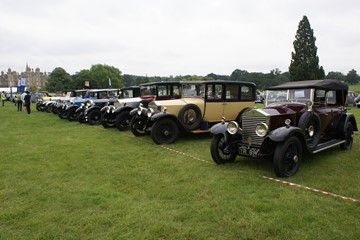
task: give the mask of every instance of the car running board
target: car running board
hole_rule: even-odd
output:
[[[337,146],[343,143],[345,143],[345,140],[333,139],[335,140],[330,140],[330,141],[319,144],[318,145],[315,150],[311,151],[311,153],[317,153],[324,150]]]

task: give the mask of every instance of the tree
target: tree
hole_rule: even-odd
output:
[[[351,69],[353,70],[349,71],[345,78],[345,82],[349,84],[357,84],[360,80],[360,78],[356,71],[357,70]]]
[[[326,77],[328,79],[335,79],[343,81],[345,80],[345,76],[343,73],[339,72],[336,72],[332,71],[328,73]]]
[[[72,87],[70,87],[72,80],[72,78],[69,73],[66,72],[63,68],[59,67],[58,67],[54,69],[49,75],[48,81],[45,86],[45,89],[50,92],[54,92],[64,90],[68,90]]]
[[[106,65],[98,64],[91,66],[89,73],[90,80],[91,88],[108,88],[110,83],[109,78],[111,81],[111,87],[114,88],[120,88],[124,86],[121,75],[121,71],[118,69],[114,67]]]
[[[301,21],[300,21],[293,45],[294,45],[294,52],[292,52],[292,58],[291,63],[289,67],[289,72],[292,80],[296,81],[303,80],[307,80],[322,79],[325,77],[325,73],[323,67],[319,65],[319,58],[317,55],[317,48],[315,44],[316,39],[314,35],[307,17],[305,15]]]

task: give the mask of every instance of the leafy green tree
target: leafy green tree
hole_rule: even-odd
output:
[[[325,73],[323,67],[319,65],[319,58],[317,55],[317,48],[315,44],[316,39],[311,28],[308,18],[305,15],[301,21],[300,21],[293,45],[294,45],[294,52],[292,52],[292,58],[291,63],[289,67],[289,72],[292,80],[296,81],[303,80],[307,80],[322,79],[325,77]]]
[[[359,75],[358,75],[356,70],[352,69],[353,70],[349,71],[345,78],[345,82],[349,84],[357,84],[360,80],[360,79]]]
[[[45,89],[50,92],[54,92],[64,90],[69,90],[72,80],[72,76],[63,69],[64,68],[58,67],[54,69],[49,75],[48,81],[45,86]]]
[[[91,88],[106,88],[110,87],[109,84],[109,78],[111,81],[111,87],[114,88],[120,88],[124,86],[120,70],[114,67],[106,65],[98,64],[94,65],[92,65],[89,72],[90,82]]]
[[[328,73],[326,77],[328,79],[335,79],[343,81],[345,80],[345,76],[343,73],[339,72],[336,72],[332,71]]]
[[[86,69],[87,70],[82,70],[74,75],[73,76],[72,89],[81,89],[85,88],[85,81],[90,81],[91,84],[91,77],[90,70]]]

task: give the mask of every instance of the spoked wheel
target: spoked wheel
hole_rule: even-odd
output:
[[[300,164],[302,160],[302,146],[300,140],[296,137],[292,136],[283,142],[278,144],[276,147],[273,160],[274,170],[277,176],[282,177],[289,177],[294,175],[298,171]]]
[[[174,142],[175,142],[178,137],[179,133],[179,129],[177,125],[173,120],[167,119],[161,119],[157,121],[156,121],[152,127],[151,134],[151,136],[153,140],[156,144],[170,144]]]
[[[237,153],[235,152],[229,152],[226,148],[225,138],[224,135],[220,134],[214,136],[211,142],[211,155],[215,163],[220,164],[228,163],[232,162],[236,159],[237,155]]]

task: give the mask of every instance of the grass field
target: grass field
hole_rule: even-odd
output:
[[[360,134],[356,132],[352,151],[342,151],[336,148],[314,155],[306,155],[300,170],[294,177],[284,180],[359,200],[355,202],[264,179],[263,176],[274,177],[271,161],[239,157],[233,164],[215,165],[210,156],[210,137],[206,135],[191,135],[181,137],[175,144],[163,146],[155,145],[149,137],[135,137],[129,132],[120,132],[115,129],[105,129],[101,126],[90,126],[59,119],[55,114],[34,111],[31,115],[16,111],[15,106],[8,104],[0,110],[0,239],[328,239],[360,239],[359,221],[360,211]],[[360,109],[354,108],[349,111],[354,113],[360,128]]]

